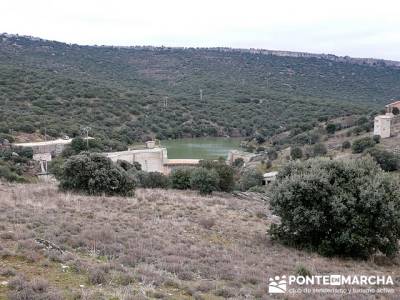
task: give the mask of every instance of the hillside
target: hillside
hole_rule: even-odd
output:
[[[51,137],[66,134],[72,136],[79,133],[80,125],[90,125],[94,136],[105,137],[109,140],[117,140],[125,144],[151,137],[170,138],[211,135],[250,136],[257,131],[267,137],[298,125],[315,121],[321,117],[330,117],[372,111],[380,108],[391,99],[400,96],[400,69],[383,63],[370,64],[322,57],[296,57],[220,49],[195,49],[140,47],[101,47],[73,45],[27,37],[2,34],[0,38],[0,129],[4,132],[23,133],[44,132],[45,128]],[[203,95],[200,101],[200,88]]]
[[[60,193],[54,185],[12,185],[0,184],[0,296],[1,300],[7,295],[22,295],[30,292],[29,299],[57,299],[56,294],[70,299],[221,299],[230,297],[234,299],[272,299],[267,290],[268,278],[277,275],[301,274],[306,271],[316,274],[334,274],[391,275],[394,279],[400,276],[398,266],[379,256],[367,261],[322,257],[316,254],[285,247],[272,241],[266,232],[272,222],[278,219],[269,212],[268,203],[257,197],[237,197],[227,194],[216,194],[211,197],[200,197],[195,192],[138,189],[136,196],[131,198],[107,197],[93,197]],[[302,294],[287,299],[326,299],[324,294]],[[392,293],[379,299],[394,299]],[[341,295],[330,295],[331,299],[341,299]],[[394,289],[399,290],[399,283],[396,279]],[[348,299],[358,299],[358,294],[354,294]]]

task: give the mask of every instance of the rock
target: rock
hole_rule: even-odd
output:
[[[8,281],[2,281],[1,283],[0,281],[0,285],[5,286],[9,285],[8,284]]]
[[[61,265],[62,272],[67,272],[68,271],[70,267],[66,265]]]

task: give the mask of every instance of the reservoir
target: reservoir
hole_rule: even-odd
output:
[[[206,138],[189,138],[169,140],[165,140],[161,141],[161,146],[166,147],[168,152],[168,158],[173,159],[217,159],[222,156],[222,157],[227,158],[229,150],[236,150],[240,149],[241,138],[232,138],[210,137]]]

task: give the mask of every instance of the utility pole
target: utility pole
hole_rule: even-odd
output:
[[[168,98],[166,95],[164,98],[164,108],[167,108],[168,104]]]
[[[203,97],[203,90],[201,89],[199,90],[200,94],[200,100],[202,103]]]
[[[86,137],[86,140],[87,150],[89,150],[89,141],[88,136],[89,138],[88,134],[91,129],[89,126],[85,126],[87,127],[83,127],[81,130],[85,133]]]
[[[266,79],[267,83],[267,89],[269,89],[269,85],[270,77],[272,73],[270,72],[268,72],[267,75]]]
[[[47,129],[45,126],[44,131],[44,136],[46,142],[47,140]]]

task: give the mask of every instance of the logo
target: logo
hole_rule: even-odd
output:
[[[318,291],[337,293],[360,293],[360,291],[365,291],[365,293],[393,293],[395,289],[386,289],[378,287],[384,285],[393,286],[394,284],[392,277],[383,275],[338,275],[314,275],[310,276],[290,275],[275,276],[269,278],[268,291],[270,294],[297,293],[304,292],[302,293],[320,292]],[[341,288],[342,285],[351,286],[360,286],[358,287],[349,288],[347,287]],[[371,287],[372,286],[378,286],[377,288]],[[330,286],[333,288],[325,288]],[[317,286],[324,286],[323,288]]]
[[[281,276],[276,276],[273,278],[269,278],[269,284],[268,289],[269,293],[273,294],[276,293],[285,293],[287,288],[287,284],[286,277],[285,275]]]

